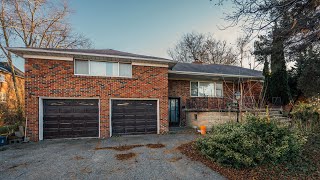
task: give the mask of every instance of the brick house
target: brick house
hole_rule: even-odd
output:
[[[17,99],[14,88],[12,77],[12,72],[7,62],[0,62],[0,104],[5,106],[7,108],[12,109],[16,108],[17,103]],[[18,89],[20,96],[20,101],[23,105],[24,103],[24,73],[20,70],[18,68],[14,67],[15,68],[15,72],[17,83]]]
[[[233,91],[240,87],[244,90],[240,91],[244,95],[246,89],[250,91],[250,104],[243,100],[243,105],[252,105],[258,102],[261,90],[263,78],[261,72],[233,66],[195,64],[177,63],[168,59],[129,53],[109,49],[103,50],[78,50],[23,48],[7,48],[13,53],[25,59],[25,112],[28,119],[27,134],[34,141],[46,139],[59,138],[96,137],[104,138],[116,135],[159,133],[167,132],[171,126],[199,125],[199,121],[209,125],[226,121],[216,117],[211,120],[207,118],[212,113],[220,113],[226,117],[225,112],[232,120],[234,113],[230,105],[234,100]]]

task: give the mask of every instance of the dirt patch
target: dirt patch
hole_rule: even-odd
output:
[[[176,162],[182,159],[182,157],[174,157],[167,160],[170,162]]]
[[[81,160],[86,159],[84,157],[80,156],[76,155],[78,156],[75,156],[71,159],[74,160]]]
[[[158,143],[156,144],[147,144],[146,146],[149,148],[163,148],[166,146],[163,144]]]
[[[123,145],[123,146],[107,147],[96,147],[95,150],[105,150],[109,149],[109,150],[124,151],[131,150],[131,149],[144,146],[145,145]]]
[[[137,156],[136,155],[135,153],[128,153],[124,154],[119,154],[115,155],[116,159],[119,160],[123,161],[124,160],[128,160],[133,158]]]

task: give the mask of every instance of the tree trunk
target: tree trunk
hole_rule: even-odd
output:
[[[12,60],[12,58],[10,57],[12,57],[10,52],[8,52],[8,63],[10,67],[11,71],[12,78],[13,82],[14,89],[16,97],[17,107],[19,111],[22,110],[21,101],[20,102],[21,97],[19,93],[19,87],[17,85],[17,81],[16,77],[15,70]]]

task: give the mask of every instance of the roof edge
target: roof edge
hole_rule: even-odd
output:
[[[23,48],[16,47],[18,48],[12,47],[6,47],[7,50],[13,53],[18,55],[18,56],[22,57],[24,53],[22,52],[28,52],[47,53],[51,53],[63,55],[68,55],[72,56],[77,55],[89,56],[104,57],[118,58],[127,59],[132,59],[149,61],[167,63],[176,63],[176,61],[167,59],[163,59],[153,58],[152,57],[148,58],[137,57],[129,56],[108,55],[99,54],[95,53],[86,53],[80,52],[62,51],[49,50],[41,49]]]
[[[211,73],[198,72],[184,71],[179,71],[169,70],[168,73],[174,74],[189,75],[197,75],[210,76],[214,76],[229,77],[233,77],[240,78],[238,77],[247,78],[264,79],[264,77],[262,76],[255,76],[241,75],[227,74]]]

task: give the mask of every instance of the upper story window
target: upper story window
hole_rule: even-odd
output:
[[[132,65],[128,63],[110,62],[99,61],[83,60],[75,60],[75,74],[78,75],[102,76],[115,77],[132,77]]]
[[[210,82],[204,82],[192,81],[190,84],[191,96],[196,97],[223,97],[223,87],[222,83]]]

